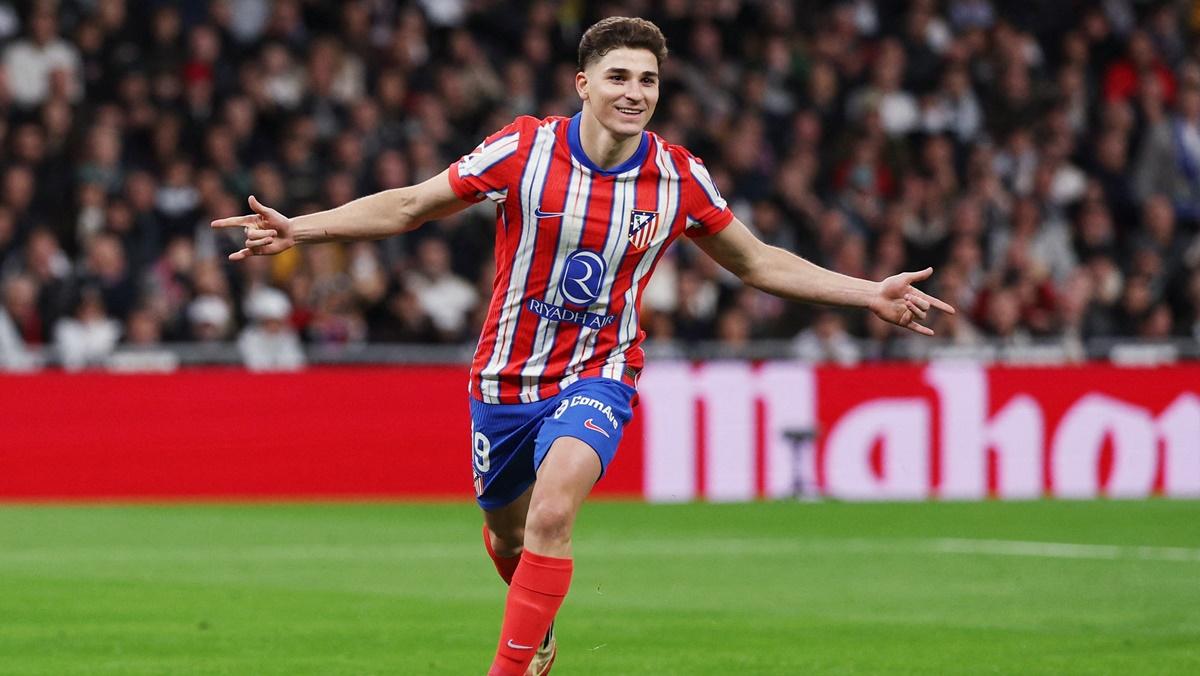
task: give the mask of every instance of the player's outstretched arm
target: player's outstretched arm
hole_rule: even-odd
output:
[[[730,225],[715,234],[693,239],[707,255],[739,277],[746,284],[775,295],[792,300],[868,309],[884,320],[925,335],[933,335],[933,331],[922,323],[931,307],[952,314],[956,311],[948,304],[915,288],[913,284],[931,277],[932,267],[916,272],[901,273],[878,282],[852,277],[825,269],[783,249],[767,245],[759,240],[739,220],[735,219]]]
[[[447,216],[462,210],[471,204],[458,197],[449,183],[449,169],[417,185],[384,191],[360,198],[335,208],[290,219],[271,207],[262,204],[252,195],[248,200],[252,214],[215,220],[210,224],[214,228],[242,227],[246,229],[244,248],[230,255],[231,260],[241,260],[252,255],[271,255],[279,253],[301,243],[378,239],[412,230],[427,221]]]

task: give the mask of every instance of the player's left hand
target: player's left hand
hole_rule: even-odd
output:
[[[953,315],[956,309],[943,301],[918,290],[912,284],[929,278],[934,270],[930,267],[918,272],[899,273],[877,283],[877,291],[868,308],[883,320],[924,335],[934,336],[934,331],[919,322],[925,320],[931,307]]]

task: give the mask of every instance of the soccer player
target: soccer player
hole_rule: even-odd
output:
[[[682,234],[748,285],[787,299],[868,309],[887,321],[929,336],[933,332],[921,323],[932,307],[952,313],[951,306],[912,287],[933,271],[897,274],[878,283],[825,270],[791,253],[763,244],[730,212],[701,160],[645,129],[659,100],[659,68],[668,51],[662,34],[653,23],[637,18],[608,18],[592,26],[580,40],[576,84],[583,110],[573,117],[521,117],[489,137],[439,175],[420,184],[367,196],[327,211],[290,219],[249,197],[253,214],[214,221],[213,227],[245,227],[245,246],[229,258],[276,254],[300,243],[376,239],[413,230],[424,222],[448,216],[486,198],[496,202],[497,225],[493,295],[469,377],[472,459],[477,500],[484,513],[484,546],[509,588],[498,646],[489,675],[547,674],[555,656],[552,622],[568,590],[572,573],[571,532],[580,505],[612,460],[631,413],[643,357],[639,319],[641,294],[666,248]]]

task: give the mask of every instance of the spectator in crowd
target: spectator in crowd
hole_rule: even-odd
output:
[[[27,276],[14,276],[7,279],[0,287],[0,370],[13,371],[26,371],[36,369],[40,364],[40,360],[26,342],[25,333],[41,334],[36,307],[36,284]]]
[[[163,329],[161,318],[155,308],[148,306],[137,308],[130,313],[125,325],[123,345],[141,349],[157,347],[162,345]]]
[[[1119,100],[1131,98],[1139,92],[1147,79],[1154,79],[1168,101],[1174,100],[1176,81],[1173,73],[1163,61],[1148,31],[1139,29],[1132,32],[1127,39],[1126,55],[1112,62],[1104,73],[1104,96],[1107,101]]]
[[[101,365],[113,352],[121,335],[121,324],[107,315],[102,291],[94,287],[85,287],[80,290],[74,313],[56,321],[54,329],[55,344],[64,368],[68,370],[78,370],[91,366]]]
[[[288,323],[292,308],[286,294],[274,288],[265,286],[254,289],[244,303],[245,313],[254,322],[241,332],[237,340],[238,348],[247,367],[254,371],[292,371],[300,369],[305,365],[305,358],[299,337]]]
[[[427,237],[418,244],[417,265],[406,277],[405,284],[416,296],[425,313],[430,317],[435,328],[444,337],[461,340],[468,327],[466,321],[471,311],[480,300],[473,286],[464,279],[453,273],[450,267],[451,255],[447,242],[438,237]]]
[[[818,362],[832,362],[840,364],[852,364],[858,362],[861,357],[860,349],[846,330],[845,316],[839,311],[831,309],[823,309],[818,311],[811,327],[804,330],[796,337],[793,347],[796,356],[807,361]]]
[[[31,109],[42,104],[55,92],[63,94],[71,101],[78,101],[83,93],[80,79],[81,61],[78,47],[60,37],[56,7],[57,3],[50,0],[34,0],[27,16],[28,35],[9,44],[4,50],[2,58],[8,91],[14,103],[25,109]]]
[[[188,305],[187,314],[190,326],[190,339],[202,343],[209,343],[229,339],[232,312],[228,304],[223,297],[211,294],[199,296]]]
[[[439,338],[439,333],[432,320],[425,311],[419,298],[413,292],[397,283],[388,293],[384,304],[375,310],[369,318],[370,332],[370,340],[387,343],[436,343]]]
[[[1180,214],[1191,220],[1200,219],[1200,87],[1187,86],[1179,95],[1175,114],[1168,116],[1146,131],[1146,136],[1139,154],[1134,177],[1134,185],[1138,199],[1145,200],[1155,193],[1167,194]]]
[[[916,97],[902,87],[906,61],[906,53],[899,41],[894,39],[886,39],[881,44],[873,66],[871,82],[850,95],[848,110],[851,120],[858,120],[871,113],[878,114],[884,132],[890,136],[902,136],[917,130],[922,120]]]

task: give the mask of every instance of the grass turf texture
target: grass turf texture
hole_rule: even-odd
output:
[[[645,505],[602,502],[586,505],[576,535],[577,575],[559,619],[560,652],[555,674],[914,674],[947,673],[1065,674],[1200,674],[1200,502],[1151,501],[1078,503]],[[318,504],[59,507],[0,506],[0,673],[22,674],[482,674],[490,660],[502,612],[503,588],[479,542],[479,518],[469,505]],[[1048,548],[987,541],[1031,541],[1104,545],[1085,548]]]

